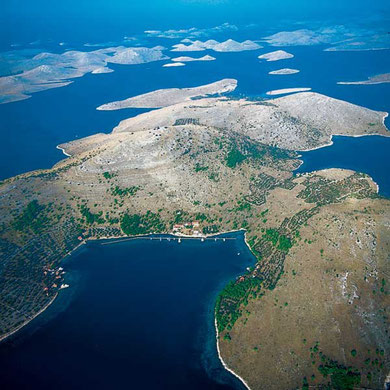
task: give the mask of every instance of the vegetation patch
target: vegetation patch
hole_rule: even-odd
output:
[[[381,366],[382,362],[380,358],[368,358],[364,360],[365,366],[358,368],[341,364],[337,361],[328,357],[320,350],[318,341],[314,346],[310,348],[310,358],[311,356],[313,367],[314,365],[320,375],[311,375],[311,381],[315,381],[315,383],[311,382],[304,378],[304,385],[306,382],[306,387],[302,386],[302,388],[307,388],[311,387],[328,389],[343,390],[350,390],[358,388],[367,388],[362,381],[369,384],[375,379],[381,381],[381,380],[377,375],[381,371],[377,368]],[[354,348],[351,352],[352,357],[357,356],[357,352]],[[380,355],[380,351],[378,348],[375,355]],[[371,354],[371,350],[367,350],[367,354]],[[373,388],[370,384],[368,388]]]
[[[108,180],[109,180],[114,177],[118,175],[117,174],[108,172],[104,172],[103,175],[104,178]]]
[[[292,246],[293,244],[290,238],[286,236],[279,233],[278,230],[274,229],[267,229],[263,237],[269,241],[271,241],[274,246],[278,249],[287,253]]]
[[[202,166],[198,163],[196,163],[195,168],[195,172],[206,171],[210,168],[207,166]]]
[[[130,215],[126,214],[121,218],[120,225],[123,232],[127,235],[139,235],[151,233],[160,233],[166,230],[166,227],[164,223],[161,219],[159,214],[148,211],[145,215],[134,214]]]
[[[250,297],[257,297],[261,289],[261,280],[258,278],[249,276],[240,278],[236,281],[232,281],[228,284],[225,287],[220,293],[217,298],[216,305],[216,311],[215,309],[218,331],[222,332],[226,329],[230,330],[238,319],[242,314],[240,307],[242,303],[245,307],[248,303]]]
[[[234,168],[238,165],[242,163],[246,158],[246,156],[241,153],[239,149],[235,146],[231,148],[227,154],[226,159],[226,165],[230,168]]]
[[[117,186],[114,186],[116,187],[112,189],[112,194],[115,196],[119,196],[122,198],[128,196],[133,196],[137,193],[140,188],[139,186],[133,186],[125,188],[121,188]]]
[[[14,223],[14,227],[16,230],[25,232],[31,230],[35,233],[38,233],[44,229],[46,225],[49,221],[46,211],[46,206],[39,204],[37,200],[33,200],[28,204],[21,214],[15,219]]]
[[[329,378],[331,382],[327,384],[333,386],[330,388],[335,389],[346,390],[353,389],[359,385],[361,381],[361,376],[360,372],[356,369],[339,364],[335,361],[329,359],[326,364],[320,365],[317,370],[322,374],[324,378]]]
[[[80,211],[82,215],[85,219],[85,222],[88,224],[95,224],[93,223],[103,224],[105,221],[103,217],[102,216],[102,211],[101,211],[97,213],[92,213],[89,208],[85,205],[84,204],[80,207]]]

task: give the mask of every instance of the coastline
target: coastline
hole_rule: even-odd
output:
[[[224,368],[242,382],[245,387],[249,390],[251,390],[247,382],[240,376],[230,368],[227,365],[224,361],[221,354],[219,344],[219,334],[217,325],[217,321],[215,313],[215,303],[214,306],[214,324],[216,336],[216,343],[217,353],[220,361]],[[247,234],[246,230],[241,228],[241,229],[233,231],[232,232],[244,231],[244,240],[245,244],[248,248],[252,255],[256,258],[255,254],[253,253],[249,244],[247,240]],[[223,234],[225,233],[220,233]]]
[[[308,152],[312,151],[326,147],[333,145],[333,137],[335,136],[348,137],[357,138],[364,137],[373,136],[390,137],[390,131],[388,128],[389,133],[388,135],[384,134],[377,133],[365,134],[358,135],[340,134],[331,134],[330,137],[330,142],[326,144],[311,148],[307,149],[300,150],[296,150],[296,152]],[[383,120],[384,121],[385,119],[388,115],[386,115]]]
[[[221,362],[224,368],[241,381],[248,390],[251,390],[249,386],[245,380],[231,369],[230,369],[224,361],[221,355],[219,345],[219,336],[218,332],[217,323],[215,315],[214,316],[214,321],[216,336],[216,345],[219,359]]]
[[[66,149],[62,148],[58,145],[57,144],[56,149],[62,150],[60,151],[64,152],[62,153],[68,157],[72,157],[73,156],[69,154],[64,150]]]
[[[58,295],[58,291],[56,293],[48,303],[39,311],[30,318],[29,318],[23,322],[23,323],[13,330],[5,334],[0,337],[0,343],[5,341],[8,338],[20,330],[32,321],[41,314],[54,302]]]

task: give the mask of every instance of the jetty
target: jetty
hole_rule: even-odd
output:
[[[172,237],[160,236],[154,237],[143,236],[139,237],[134,237],[122,238],[101,243],[103,244],[101,245],[115,244],[113,243],[123,242],[131,240],[137,240],[144,239],[142,240],[164,241],[176,241],[180,244],[182,240],[192,240],[197,239],[203,242],[204,241],[219,241],[236,240],[236,237],[216,237],[194,236],[189,236],[177,237],[179,236]]]

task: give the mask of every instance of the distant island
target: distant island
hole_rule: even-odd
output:
[[[369,85],[376,84],[389,83],[390,81],[390,73],[385,73],[387,74],[381,74],[374,76],[370,77],[366,80],[358,81],[349,81],[339,82],[336,84],[345,85]]]
[[[7,76],[0,77],[0,104],[14,102],[27,99],[34,93],[54,88],[63,87],[69,85],[74,78],[80,77],[88,73],[96,74],[109,73],[114,71],[108,67],[108,63],[113,64],[132,65],[164,60],[169,58],[161,52],[164,48],[160,46],[151,48],[141,47],[131,47],[120,46],[116,47],[109,47],[87,52],[71,50],[58,54],[59,53],[42,52],[30,58],[24,57],[26,51],[5,53],[3,60],[8,62]]]
[[[185,62],[204,61],[212,61],[216,60],[216,58],[212,56],[208,55],[205,55],[205,56],[197,58],[186,56],[178,57],[170,59],[175,62]]]
[[[271,71],[268,73],[271,75],[286,75],[293,74],[301,72],[300,71],[296,69],[284,68],[282,69]]]
[[[167,63],[161,66],[166,67],[178,67],[185,66],[185,63],[181,62],[174,62],[170,63]]]
[[[277,51],[276,51],[264,54],[258,56],[259,59],[268,61],[269,62],[277,61],[286,59],[290,59],[294,57],[294,55],[283,50],[279,50]]]
[[[217,52],[237,52],[251,50],[257,50],[263,47],[253,41],[247,40],[242,42],[238,42],[232,39],[229,39],[223,42],[219,42],[211,39],[204,42],[197,40],[193,41],[193,40],[188,39],[183,43],[173,45],[171,51],[176,52],[182,52],[203,51],[207,49],[216,51]],[[188,45],[184,44],[188,42]]]
[[[103,105],[98,109],[116,109],[132,107],[159,108],[120,122],[110,134],[99,134],[58,145],[69,156],[50,169],[34,171],[4,180],[0,185],[1,229],[0,235],[2,272],[0,278],[0,338],[4,339],[40,314],[55,298],[64,284],[62,259],[88,240],[166,233],[197,237],[244,229],[246,242],[256,259],[256,264],[244,274],[224,287],[216,300],[215,313],[219,354],[226,367],[242,379],[250,389],[308,388],[343,384],[349,388],[382,388],[390,367],[388,357],[388,318],[385,313],[390,305],[387,277],[388,273],[390,199],[379,197],[376,183],[367,175],[349,170],[330,169],[299,175],[292,174],[300,164],[299,152],[329,145],[333,135],[390,135],[383,122],[388,113],[375,111],[316,93],[304,92],[269,100],[254,100],[213,96],[234,90],[237,84],[235,79],[224,79],[205,86],[156,91]]]
[[[114,110],[126,108],[159,108],[168,106],[188,100],[196,98],[205,97],[208,95],[221,94],[234,91],[237,85],[237,80],[233,79],[223,79],[223,80],[205,85],[191,88],[176,88],[162,89],[158,90],[119,101],[108,103],[97,107],[98,110]],[[170,66],[185,65],[180,62],[175,62],[164,65],[165,66]]]
[[[306,87],[302,88],[289,88],[274,90],[266,92],[267,95],[278,95],[294,93],[301,92],[307,92],[311,90],[311,88],[307,88]]]

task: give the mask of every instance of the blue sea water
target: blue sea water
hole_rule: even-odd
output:
[[[72,389],[118,389],[122,388],[139,389],[212,389],[216,390],[245,389],[240,381],[224,369],[218,358],[216,349],[213,310],[216,296],[225,283],[243,273],[246,267],[253,265],[255,259],[245,244],[242,233],[224,235],[231,239],[224,241],[186,239],[181,242],[138,239],[105,245],[101,243],[90,243],[65,260],[66,280],[71,287],[60,291],[59,297],[47,310],[13,338],[0,345],[1,389]]]

